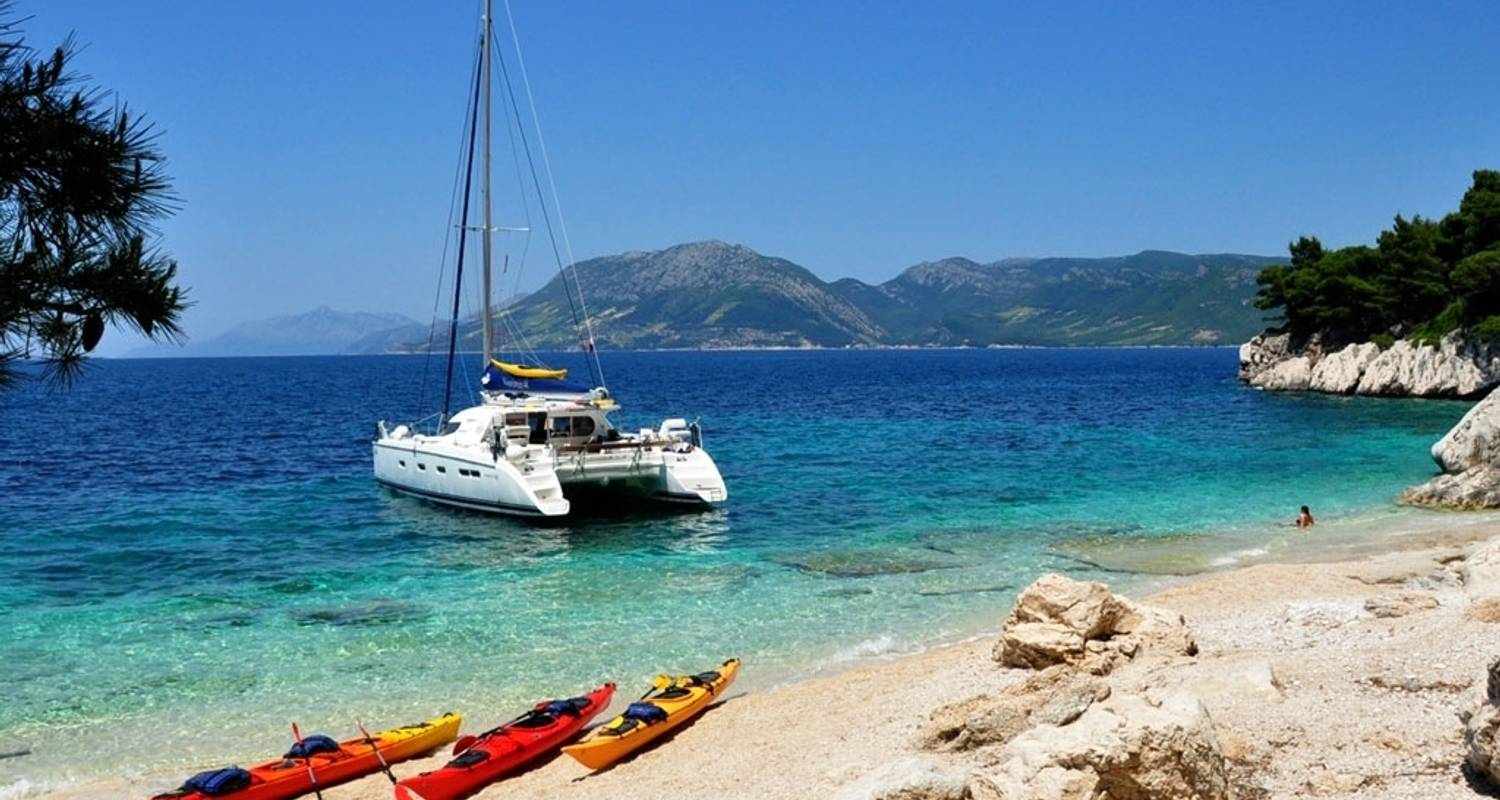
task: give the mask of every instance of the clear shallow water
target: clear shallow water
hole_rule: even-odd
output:
[[[628,427],[654,425],[661,417],[699,414],[732,496],[724,511],[527,524],[435,508],[379,490],[370,477],[368,444],[376,418],[409,420],[437,384],[420,357],[101,361],[80,386],[67,394],[30,386],[0,396],[0,727],[0,753],[30,747],[32,755],[0,761],[0,798],[22,786],[189,770],[285,749],[287,721],[336,734],[350,732],[354,716],[382,726],[460,709],[478,725],[509,717],[528,702],[614,680],[627,689],[661,670],[702,669],[732,654],[746,657],[749,689],[853,661],[955,639],[994,624],[1018,589],[1043,570],[1099,574],[1073,557],[1106,543],[1189,535],[1239,553],[1258,537],[1280,540],[1298,504],[1309,503],[1326,525],[1392,515],[1394,494],[1434,471],[1426,450],[1468,407],[1461,403],[1267,395],[1237,386],[1231,349],[671,353],[611,353],[604,363]]]

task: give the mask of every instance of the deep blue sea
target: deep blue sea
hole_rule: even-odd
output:
[[[1085,562],[1147,542],[1179,543],[1196,558],[1228,557],[1258,542],[1285,547],[1297,505],[1311,504],[1324,529],[1403,515],[1391,503],[1398,490],[1433,473],[1427,448],[1464,413],[1466,403],[1270,395],[1238,386],[1231,349],[608,353],[603,362],[627,429],[656,425],[663,416],[698,416],[732,494],[724,509],[688,514],[608,515],[551,524],[522,523],[432,507],[378,488],[371,476],[369,444],[377,418],[404,421],[434,410],[441,365],[419,356],[99,361],[71,391],[29,384],[0,396],[0,753],[32,750],[0,761],[0,798],[33,787],[119,775],[173,774],[285,750],[288,724],[347,736],[356,717],[385,726],[459,709],[478,726],[510,717],[532,701],[613,680],[641,688],[659,670],[701,670],[733,654],[747,659],[742,684],[750,690],[867,658],[910,651],[996,627],[1016,590],[1047,569],[1097,576]]]

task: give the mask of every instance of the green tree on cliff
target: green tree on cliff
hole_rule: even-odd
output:
[[[176,263],[154,247],[155,223],[171,211],[173,201],[152,127],[100,89],[87,86],[68,66],[75,51],[71,40],[45,54],[26,47],[7,2],[0,0],[0,386],[16,381],[15,361],[28,357],[43,360],[48,375],[66,381],[77,375],[85,355],[97,345],[108,323],[133,328],[156,340],[179,337],[179,317],[185,306],[183,290],[175,285]]]
[[[1277,312],[1285,328],[1300,336],[1320,332],[1342,339],[1362,339],[1403,334],[1430,341],[1460,326],[1484,337],[1500,336],[1500,172],[1478,169],[1457,210],[1438,221],[1397,215],[1391,227],[1378,235],[1375,247],[1355,246],[1327,251],[1316,238],[1302,237],[1290,245],[1290,263],[1266,268],[1259,277],[1255,307]]]

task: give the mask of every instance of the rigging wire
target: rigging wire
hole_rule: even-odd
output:
[[[446,218],[444,241],[439,262],[439,273],[429,327],[429,335],[423,361],[423,375],[419,388],[417,411],[419,415],[424,408],[433,352],[433,343],[438,325],[438,313],[442,297],[446,272],[446,261],[453,236],[455,214],[457,209],[460,180],[464,173],[464,145],[469,119],[475,113],[474,98],[478,88],[471,88],[470,92],[466,93],[465,124],[461,125],[456,149],[458,153],[450,195],[450,203]],[[476,47],[476,62],[472,83],[478,84],[479,68],[477,61],[481,56]]]
[[[478,124],[478,101],[480,85],[480,75],[483,64],[483,51],[491,38],[487,30],[479,46],[481,57],[476,65],[473,98],[473,113],[470,119],[469,133],[459,234],[452,315],[451,319],[443,404],[440,425],[446,424],[451,401],[452,380],[458,328],[463,268],[467,239],[475,144]],[[486,29],[490,23],[487,18],[484,22]]]
[[[511,106],[501,103],[506,121],[506,131],[516,180],[515,185],[517,196],[521,204],[526,230],[517,260],[516,270],[512,284],[511,299],[519,294],[531,242],[533,222],[526,186],[520,163],[520,155],[516,140],[516,130],[523,122],[514,116]],[[512,334],[512,340],[522,360],[537,364],[541,363],[511,316],[509,309],[513,303],[505,303],[500,310],[500,316],[505,329]]]
[[[578,286],[579,302],[575,304],[568,280],[568,265],[564,262],[543,189],[523,126],[518,125],[518,131],[533,183],[537,191],[539,206],[554,257],[563,279],[563,287],[579,334],[585,337],[586,362],[592,376],[600,387],[604,386],[602,367],[598,357],[585,307],[581,316],[580,307],[583,303],[581,284],[577,282],[576,266],[573,271],[574,284]],[[524,73],[524,63],[520,61],[519,41],[507,0],[506,7],[513,40],[517,47],[517,54],[534,122],[539,138],[539,147],[544,147],[529,84]],[[521,115],[505,58],[499,48],[495,46],[495,54],[500,66],[507,96],[518,120]],[[548,176],[552,186],[554,205],[557,199],[555,185],[548,166]],[[562,221],[559,206],[559,227]],[[547,156],[543,150],[544,163]]]
[[[591,322],[578,273],[576,261],[567,230],[553,171],[550,166],[550,160],[524,60],[524,56],[511,9],[509,0],[503,0],[512,39],[516,52],[518,63],[541,153],[563,242],[568,264],[564,271],[571,270],[583,317],[583,327],[587,337],[587,355],[597,376],[600,388],[605,386],[601,362],[598,355]]]

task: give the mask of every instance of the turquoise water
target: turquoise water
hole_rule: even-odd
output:
[[[1427,448],[1464,413],[1466,403],[1268,395],[1237,386],[1230,349],[673,353],[611,353],[604,363],[628,429],[697,413],[732,493],[726,509],[699,513],[596,517],[540,526],[439,509],[377,489],[370,476],[368,444],[376,418],[410,419],[437,391],[421,357],[103,361],[70,393],[30,386],[0,396],[0,685],[0,753],[30,748],[31,755],[0,760],[0,796],[114,775],[164,775],[284,750],[293,718],[306,728],[346,735],[355,717],[383,726],[459,709],[479,725],[510,717],[530,701],[615,680],[628,690],[661,670],[699,670],[734,654],[748,660],[743,685],[751,690],[873,656],[900,653],[994,628],[1015,592],[1042,570],[1094,574],[1072,557],[1092,543],[1183,536],[1231,549],[1279,533],[1304,502],[1327,524],[1391,515],[1394,494],[1433,472]]]

